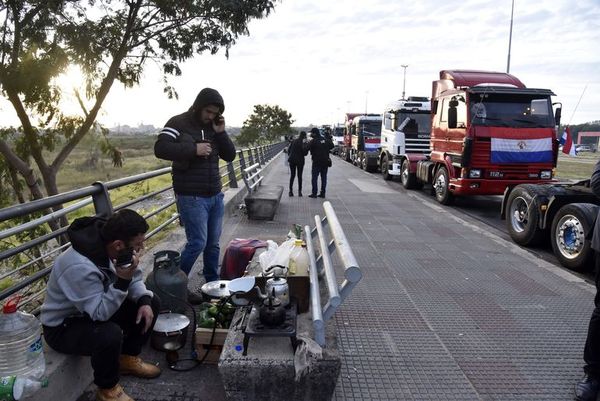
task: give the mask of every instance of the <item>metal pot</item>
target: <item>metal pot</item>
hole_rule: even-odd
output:
[[[288,306],[290,302],[289,287],[286,279],[282,277],[276,276],[275,277],[268,279],[265,285],[265,291],[268,296],[272,296],[281,301],[283,307]]]
[[[269,298],[263,300],[262,304],[259,308],[259,318],[260,322],[267,326],[279,326],[284,322],[286,317],[286,313],[285,308],[280,300],[272,296],[267,297]]]
[[[189,318],[185,315],[168,312],[159,314],[151,335],[151,344],[154,349],[165,352],[180,350],[186,343],[188,329],[190,322]]]
[[[216,280],[216,281],[208,282],[201,286],[201,291],[206,299],[219,299],[223,297],[230,296],[229,287],[230,280]]]

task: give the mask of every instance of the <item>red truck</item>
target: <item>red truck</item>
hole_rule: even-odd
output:
[[[551,90],[527,88],[517,77],[506,73],[466,70],[441,70],[439,80],[433,81],[431,117],[431,152],[429,158],[410,166],[420,183],[431,183],[436,200],[443,204],[450,204],[456,196],[483,195],[502,195],[506,189],[525,183],[544,183],[553,182],[553,169],[556,165],[558,150],[556,127],[560,122],[561,107],[557,107],[554,116],[551,98],[554,94]]]

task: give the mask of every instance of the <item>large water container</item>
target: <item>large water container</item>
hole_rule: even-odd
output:
[[[20,311],[17,308],[20,297],[13,297],[3,306],[3,312],[0,316],[0,377],[11,376],[17,376],[41,378],[45,370],[45,361],[43,353],[42,340],[41,336],[42,332],[42,328],[41,324],[37,318],[31,314]]]
[[[148,276],[146,280],[146,287],[158,295],[161,300],[161,309],[171,310],[172,312],[185,313],[186,309],[188,276],[180,269],[180,255],[177,251],[165,250],[155,253],[154,266],[153,270]]]
[[[291,275],[308,276],[309,259],[307,250],[305,246],[303,246],[303,241],[300,239],[295,239],[294,245],[290,254],[288,266],[288,274]]]

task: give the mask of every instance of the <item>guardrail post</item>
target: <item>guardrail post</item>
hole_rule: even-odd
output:
[[[249,165],[251,165],[255,164],[254,156],[253,155],[252,148],[248,148],[249,161]]]
[[[243,173],[243,171],[246,167],[246,165],[244,155],[244,151],[240,149],[238,158],[239,158],[240,169]]]
[[[260,158],[259,151],[258,152],[259,147],[258,146],[254,148],[255,156],[255,161],[261,165],[265,164],[263,163],[262,163]]]
[[[229,187],[232,188],[238,188],[237,181],[234,169],[233,162],[228,162],[227,166],[229,181]]]
[[[98,181],[91,184],[94,186],[99,188],[99,192],[93,195],[92,196],[94,206],[96,215],[102,215],[107,217],[113,214],[114,210],[110,198],[107,187],[103,182]]]

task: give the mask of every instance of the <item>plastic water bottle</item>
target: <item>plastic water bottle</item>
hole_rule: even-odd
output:
[[[36,317],[28,313],[18,311],[17,307],[20,297],[13,297],[4,305],[2,314],[0,314],[0,377],[17,376],[39,379],[43,376],[45,369],[45,361],[43,353],[42,340],[41,336],[42,332],[42,328],[41,324]]]
[[[8,376],[6,377],[0,377],[0,401],[17,401],[31,396],[40,389],[48,386],[48,379],[38,380],[21,376]]]
[[[309,260],[307,249],[303,246],[303,242],[300,238],[294,241],[294,246],[290,254],[288,266],[288,271],[289,275],[307,275],[308,270]]]

